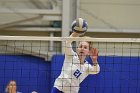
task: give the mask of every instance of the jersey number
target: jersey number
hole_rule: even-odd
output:
[[[74,73],[73,75],[77,78],[79,78],[79,77],[82,73],[77,69]]]

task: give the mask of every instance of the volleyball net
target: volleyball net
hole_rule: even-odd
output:
[[[140,39],[138,38],[98,38],[80,37],[76,37],[72,38],[68,37],[42,37],[24,36],[0,36],[0,42],[1,53],[5,53],[22,54],[29,54],[35,56],[40,56],[40,57],[44,55],[44,56],[52,54],[56,52],[57,53],[62,53],[65,46],[65,41],[89,41],[93,42],[93,47],[97,47],[100,53],[100,55],[104,55],[104,56],[108,55],[125,56],[138,56],[139,54],[139,47]]]
[[[58,60],[62,62],[64,58],[64,54],[65,42],[66,40],[73,41],[90,41],[93,43],[93,47],[98,49],[99,53],[99,57],[98,60],[101,70],[99,74],[95,75],[89,75],[85,81],[81,83],[80,93],[84,93],[88,91],[88,93],[139,93],[140,91],[139,86],[140,88],[140,38],[100,38],[78,37],[74,38],[66,37],[35,37],[29,36],[31,37],[25,36],[0,36],[0,67],[0,74],[1,72],[0,79],[1,83],[0,86],[3,90],[5,85],[8,80],[14,79],[16,80],[21,79],[18,81],[23,83],[18,84],[20,89],[25,92],[28,93],[32,90],[35,90],[39,92],[37,93],[49,93],[50,91],[51,90],[46,90],[46,87],[52,87],[53,83],[56,78],[60,73],[63,62],[58,64]],[[31,82],[26,83],[21,81],[27,80],[31,80]],[[44,64],[44,62],[46,67],[47,64],[47,68],[41,65],[42,64]],[[74,47],[77,47],[77,44],[74,44]],[[33,84],[34,88],[30,86]],[[41,59],[41,60],[35,58],[42,58]],[[33,59],[35,62],[32,64]],[[34,59],[30,57],[35,57]],[[25,57],[22,56],[27,56]],[[44,82],[41,81],[43,80]]]

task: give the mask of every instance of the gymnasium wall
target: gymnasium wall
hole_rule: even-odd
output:
[[[99,56],[99,57],[98,61],[101,69],[100,73],[96,75],[90,75],[82,82],[80,86],[81,86],[79,93],[139,93],[140,91],[139,87],[140,85],[140,77],[139,73],[140,69],[140,58],[137,56],[133,57],[125,56],[126,57],[118,56]],[[52,59],[51,72],[52,70],[51,79],[51,88],[52,86],[54,81],[56,77],[60,74],[62,65],[63,63],[64,56],[62,55],[54,55]],[[90,63],[91,63],[90,59],[86,59],[90,61]]]
[[[140,21],[139,17],[140,15],[140,10],[139,12],[140,7],[140,5],[139,7],[140,1],[138,0],[80,0],[79,15],[81,17],[85,18],[87,21],[89,25],[89,28],[104,28],[121,29],[139,29]]]
[[[50,77],[50,62],[48,62],[41,58],[37,57],[35,57],[27,55],[0,55],[0,93],[4,93],[6,86],[10,80],[15,80],[17,83],[17,90],[23,93],[31,93],[33,91],[37,91],[39,93],[49,93]]]
[[[54,55],[52,58],[51,62],[48,61],[48,62],[41,58],[27,55],[0,55],[0,93],[4,93],[6,85],[11,79],[13,79],[17,81],[18,88],[17,89],[23,93],[32,93],[30,92],[34,90],[40,93],[50,93],[50,91],[54,83],[54,81],[58,76],[60,74],[64,58],[64,56],[62,55]],[[90,75],[82,82],[80,86],[81,86],[79,93],[129,93],[139,93],[140,91],[139,87],[140,85],[140,77],[139,73],[140,69],[140,60],[139,56],[112,56],[99,56],[99,59],[98,59],[101,69],[100,73],[96,75]],[[86,59],[89,60],[90,62],[90,59]]]

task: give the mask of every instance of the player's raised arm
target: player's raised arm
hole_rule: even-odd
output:
[[[88,73],[91,74],[98,74],[100,71],[100,67],[98,63],[98,59],[97,61],[98,57],[98,50],[96,48],[92,48],[90,51],[90,56],[92,60],[93,65],[92,68],[92,70]]]
[[[90,51],[90,56],[92,60],[94,66],[96,66],[98,63],[97,58],[98,60],[98,50],[96,48],[92,48]]]
[[[71,57],[74,53],[73,49],[72,48],[72,44],[71,46],[72,41],[66,41],[65,48],[65,56]],[[74,32],[69,36],[72,37],[73,37],[74,33]]]
[[[71,33],[70,37],[80,37],[78,36],[84,35],[87,30],[88,26],[87,22],[83,19],[81,18],[79,18],[73,21],[71,26],[72,30],[72,35]],[[71,46],[72,41],[66,41],[65,54],[67,57],[69,54],[69,57],[73,55],[74,53],[73,49],[72,48],[72,44]]]
[[[71,43],[73,42],[71,41],[66,41],[65,54],[66,56],[71,57],[72,57],[73,54],[74,56],[74,51],[73,51]],[[69,36],[72,37],[79,37],[81,35],[78,33],[74,32]]]

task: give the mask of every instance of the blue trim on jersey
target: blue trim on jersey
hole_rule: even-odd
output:
[[[65,93],[61,91],[55,87],[54,86],[51,92],[52,93]]]

